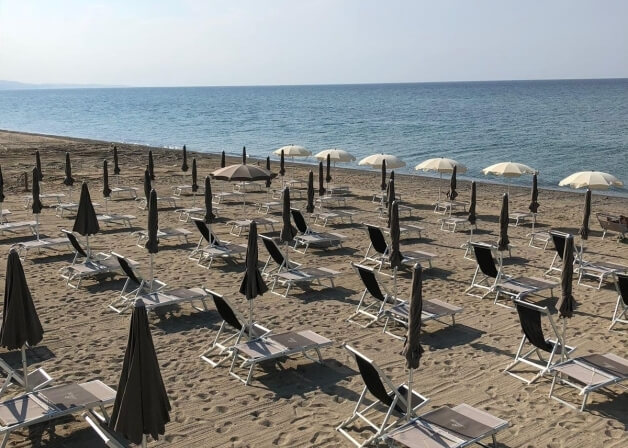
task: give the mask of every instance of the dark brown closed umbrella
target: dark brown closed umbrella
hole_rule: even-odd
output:
[[[148,171],[150,176],[150,180],[153,181],[155,180],[154,165],[153,155],[152,151],[153,150],[149,151],[148,160]]]
[[[223,168],[226,166],[226,160],[225,151],[223,150],[221,154],[221,160],[220,167]]]
[[[538,199],[538,183],[537,176],[536,172],[533,176],[532,183],[531,196],[531,200],[528,208],[529,208],[530,212],[536,214],[538,211],[539,206]]]
[[[476,224],[477,217],[476,214],[476,182],[472,180],[471,185],[471,196],[469,208],[468,216],[467,220],[472,226]]]
[[[211,188],[210,176],[206,176],[205,181],[205,189],[204,193],[205,205],[206,210],[204,218],[204,222],[209,225],[214,222],[215,218],[213,211],[212,193]]]
[[[313,172],[314,171],[310,170],[308,176],[307,198],[307,202],[306,209],[307,213],[313,213],[314,211],[314,177]]]
[[[182,157],[183,157],[181,169],[183,172],[187,172],[188,171],[187,158],[187,152],[186,145],[183,145],[182,153]]]
[[[382,191],[386,189],[386,161],[384,160],[382,160],[381,171],[381,184],[380,186]]]
[[[269,172],[271,171],[271,167],[270,156],[267,156],[266,161],[266,168]],[[266,188],[270,188],[271,184],[271,178],[270,178],[266,180]]]
[[[281,150],[280,157],[280,168],[279,173],[282,177],[285,176],[285,171],[286,173],[285,166],[285,161],[284,150]]]
[[[150,193],[152,189],[151,184],[150,171],[149,173],[148,167],[147,167],[144,173],[144,177],[143,186],[144,193],[147,203],[147,207],[150,196]]]
[[[424,351],[420,343],[421,320],[423,303],[422,292],[422,267],[417,263],[414,268],[408,320],[408,329],[402,353],[406,360],[406,366],[409,370],[408,383],[408,390],[412,391],[413,379],[413,370],[418,368]],[[408,394],[408,405],[407,418],[410,419],[412,414],[412,402],[411,404],[412,394]]]
[[[38,215],[40,214],[43,207],[40,198],[40,190],[39,183],[36,179],[38,174],[37,168],[33,168],[32,174],[33,176],[32,199],[32,213],[35,214],[37,222],[37,229],[38,227]]]
[[[105,199],[106,212],[107,210],[108,199],[110,198],[112,190],[110,189],[109,182],[108,168],[108,164],[107,160],[103,160],[103,190],[102,192]]]
[[[121,171],[119,167],[118,151],[117,146],[114,145],[113,149],[114,169],[114,175],[119,175]]]
[[[66,152],[65,157],[65,177],[63,181],[64,185],[70,187],[74,184],[75,180],[72,176],[72,172],[71,165],[70,156],[69,152]]]
[[[291,242],[296,234],[296,231],[291,222],[291,204],[289,188],[286,187],[283,192],[282,199],[282,228],[280,234],[280,241],[286,243]]]
[[[14,250],[10,250],[8,258],[6,271],[2,321],[2,326],[0,330],[0,346],[13,350],[21,349],[24,384],[25,390],[29,392],[27,363],[26,358],[26,343],[30,346],[36,345],[42,340],[44,332],[37,314],[18,253]]]
[[[43,174],[40,156],[39,150],[37,150],[36,153],[35,157],[36,159],[37,177],[34,177],[33,180],[37,179],[38,181],[42,181],[43,179]]]
[[[400,250],[400,235],[399,214],[397,200],[393,201],[391,211],[390,228],[391,248],[389,256],[389,260],[392,268],[395,269],[401,267],[402,265],[403,256]]]
[[[324,179],[323,165],[322,161],[320,162],[319,163],[319,187],[318,192],[319,196],[325,196]]]
[[[591,190],[587,189],[585,196],[585,203],[583,213],[583,217],[582,224],[579,230],[579,233],[582,240],[587,240],[589,235],[589,223],[591,211]]]
[[[389,204],[388,197],[389,199],[389,194],[390,182],[393,181],[394,183],[395,174],[394,170],[392,170],[389,177],[389,180],[386,186],[386,197],[382,200],[388,204]]]
[[[326,159],[326,183],[328,184],[332,181],[331,170],[331,158],[329,153],[328,152]]]
[[[249,302],[249,331],[253,323],[253,299],[264,294],[268,289],[258,269],[258,259],[257,224],[253,220],[250,225],[248,239],[245,264],[246,268],[245,274],[240,286],[239,292],[244,295]]]
[[[149,253],[150,257],[150,289],[152,290],[154,275],[154,254],[158,253],[159,247],[158,230],[159,226],[158,221],[157,192],[153,189],[150,194],[150,198],[148,202],[148,212],[147,229],[148,237],[145,246]]]
[[[109,427],[122,435],[129,441],[137,445],[146,446],[146,435],[150,435],[155,440],[165,433],[165,426],[170,420],[169,414],[171,407],[163,381],[150,330],[145,306],[140,298],[135,303],[131,318],[129,335]]]
[[[199,185],[198,187],[197,173],[197,169],[196,158],[193,158],[192,165],[192,192],[195,193],[198,191]]]
[[[0,203],[1,205],[3,203],[5,199],[4,190],[4,184],[2,170],[0,165]]]
[[[447,194],[447,197],[453,202],[458,195],[458,194],[456,190],[457,186],[457,169],[456,165],[454,165],[452,173],[450,180],[450,188]]]
[[[246,150],[245,146],[243,146],[242,155],[242,164],[245,165],[246,165],[246,158],[247,160]]]
[[[556,306],[563,323],[562,334],[563,344],[565,343],[566,319],[571,318],[573,315],[576,305],[576,303],[572,293],[573,279],[574,245],[574,240],[572,235],[568,235],[565,241],[563,256],[563,263],[561,277],[561,296]],[[561,353],[561,359],[564,355],[564,349]]]
[[[387,200],[388,208],[388,222],[387,222],[389,229],[391,225],[392,206],[393,202],[396,200],[395,195],[396,195],[394,178],[389,181],[387,186],[388,192]]]
[[[83,182],[81,189],[81,193],[77,212],[73,228],[73,231],[78,233],[86,238],[87,254],[90,255],[89,240],[89,236],[98,233],[100,229],[96,214],[93,206],[88,188],[87,183]]]
[[[508,249],[510,243],[508,235],[509,214],[508,199],[508,195],[509,194],[505,193],[502,199],[502,203],[499,220],[499,228],[498,251],[504,251]]]

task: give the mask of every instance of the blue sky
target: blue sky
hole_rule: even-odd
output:
[[[307,0],[177,0],[90,1],[86,0],[0,0],[0,79],[38,83],[86,83],[147,86],[296,84],[447,81],[471,80],[628,77],[628,0],[516,0],[430,0]]]

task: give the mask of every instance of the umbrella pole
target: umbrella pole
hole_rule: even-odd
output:
[[[153,290],[153,284],[154,266],[153,264],[154,260],[154,256],[151,252],[150,257],[150,270],[149,274],[150,280],[149,289],[151,293]]]
[[[437,203],[439,204],[441,199],[441,195],[442,181],[442,172],[439,172],[440,179],[439,182],[439,187],[438,198]]]
[[[23,378],[25,391],[28,393],[30,391],[28,383],[27,358],[26,360],[26,345],[24,344],[21,349],[22,364],[23,370]]]
[[[141,444],[142,448],[146,448],[147,447],[147,443],[146,436],[144,433],[142,436],[142,440]]]
[[[561,361],[564,361],[565,357],[565,344],[566,324],[566,319],[564,316],[562,319],[562,332],[561,351]]]
[[[413,383],[413,370],[411,367],[409,370],[408,381],[407,388],[408,386],[407,401],[407,412],[406,417],[407,421],[411,421],[412,407],[412,401],[413,389],[412,391]]]
[[[87,256],[88,260],[89,260],[91,256],[91,252],[89,244],[89,235],[90,234],[86,235],[86,240]]]
[[[36,226],[35,225],[36,229],[37,240],[41,239],[40,238],[39,229],[39,214],[35,214]]]
[[[253,300],[248,300],[249,304],[249,327],[248,331],[249,337],[250,339],[252,334],[253,318]]]

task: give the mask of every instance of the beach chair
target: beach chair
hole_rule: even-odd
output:
[[[332,341],[310,330],[294,331],[278,334],[272,334],[232,346],[232,363],[229,371],[230,375],[241,381],[246,385],[250,384],[255,367],[259,364],[267,361],[290,357],[296,354],[301,354],[314,362],[323,363],[320,350],[331,345]],[[236,372],[236,368],[248,370],[246,377],[242,377]],[[316,352],[317,359],[310,356],[307,352]]]
[[[549,232],[545,231],[535,231],[526,235],[530,237],[529,247],[545,250],[551,241],[551,236]]]
[[[192,185],[179,185],[177,186],[173,186],[172,188],[174,197],[179,198],[186,194],[194,194],[192,190]],[[198,189],[195,194],[201,196],[204,195],[204,186],[198,185]]]
[[[11,246],[12,249],[15,249],[22,260],[25,261],[29,252],[35,250],[39,253],[45,249],[54,249],[64,246],[68,248],[70,247],[70,243],[67,237],[63,236],[64,237],[48,238],[44,238],[21,242],[16,243]]]
[[[367,224],[366,228],[370,243],[363,258],[362,263],[369,261],[374,263],[381,272],[382,266],[390,264],[389,259],[390,249],[382,231],[379,227]],[[430,253],[416,250],[402,251],[403,258],[402,265],[413,265],[417,263],[427,263],[430,269],[432,266],[432,260],[437,255]]]
[[[246,246],[231,243],[227,241],[220,241],[214,233],[210,231],[206,224],[201,220],[193,220],[201,236],[199,242],[196,247],[192,251],[188,258],[196,260],[198,265],[209,269],[214,259],[219,258],[228,260],[231,259],[244,257],[246,253]],[[204,262],[208,262],[205,267]]]
[[[194,219],[203,219],[206,212],[206,209],[203,207],[192,207],[190,208],[184,208],[175,210],[175,214],[177,212],[179,221],[184,222],[189,222]],[[220,209],[219,207],[212,207],[212,210],[215,216],[218,217]]]
[[[352,354],[356,361],[360,374],[365,385],[353,411],[350,417],[343,421],[336,429],[357,447],[363,447],[379,439],[389,430],[407,416],[408,408],[408,385],[404,383],[396,387],[391,379],[381,370],[374,361],[368,358],[351,346],[343,346]],[[359,440],[352,435],[352,428],[359,429],[355,427],[354,422],[366,423],[374,432],[365,439]],[[415,411],[428,403],[430,400],[412,389],[411,401],[412,409],[411,416],[415,416]],[[376,399],[368,405],[367,393],[369,393]]]
[[[6,209],[0,209],[0,224],[7,222],[8,222],[8,215],[9,217],[12,213],[10,210]]]
[[[224,297],[212,291],[207,291],[212,298],[219,314],[223,320],[215,337],[212,343],[201,353],[200,358],[211,365],[212,367],[216,367],[232,357],[232,349],[241,342],[242,338],[245,337],[250,341],[269,334],[270,330],[254,322],[250,328],[245,318],[236,311]],[[213,355],[220,358],[217,360],[212,359]]]
[[[17,352],[8,352],[0,353],[0,368],[6,375],[6,377],[0,388],[0,396],[2,396],[9,386],[14,383],[24,387],[24,381],[23,370],[13,367],[13,365],[17,365],[18,363],[10,359],[21,353],[16,351]],[[29,387],[32,391],[36,391],[50,384],[53,380],[51,376],[41,367],[28,372],[28,383]]]
[[[293,249],[298,252],[305,254],[308,248],[311,246],[326,248],[342,248],[342,242],[346,240],[346,236],[337,233],[325,232],[317,232],[312,230],[308,225],[301,211],[297,209],[291,209],[291,215],[299,234],[295,236],[294,241],[295,241]],[[298,248],[300,246],[305,246],[301,252]]]
[[[505,429],[509,426],[509,422],[494,416],[487,412],[464,403],[454,407],[444,406],[424,414],[384,435],[384,439],[391,446],[398,446],[412,448],[420,447],[447,448],[465,447],[475,444],[486,447],[481,441],[488,437],[492,437],[492,446],[497,448],[496,434]]]
[[[14,432],[37,424],[51,422],[70,415],[79,415],[88,410],[99,408],[103,415],[107,415],[105,407],[113,403],[116,395],[115,390],[98,380],[81,383],[77,383],[44,388],[37,391],[31,392],[0,403],[0,433],[3,437],[0,448],[5,448],[9,441],[10,435]]]
[[[314,212],[311,217],[314,217],[314,224],[318,224],[326,227],[330,222],[340,221],[340,223],[344,223],[348,220],[348,223],[353,224],[353,219],[358,213],[354,211],[338,209],[330,210],[326,210],[319,207]],[[319,224],[320,221],[323,224]]]
[[[14,233],[26,230],[30,230],[32,235],[38,235],[39,231],[37,221],[31,221],[7,222],[0,224],[0,235],[4,235],[5,232]]]
[[[104,416],[92,409],[83,413],[82,417],[103,442],[106,447],[111,448],[129,448],[137,445],[134,445],[123,436],[117,432],[113,431],[108,424],[108,419]]]
[[[177,208],[177,202],[176,202],[178,198],[173,196],[167,197],[157,197],[158,208],[161,203],[165,203],[171,208]],[[138,208],[143,209],[141,210],[146,210],[148,206],[147,199],[144,197],[136,197],[135,200],[137,203]]]
[[[112,199],[121,197],[126,196],[131,199],[137,199],[137,188],[129,186],[122,186],[118,185],[111,188],[111,195]]]
[[[467,226],[472,226],[477,231],[477,225],[475,224],[471,225],[469,222],[467,217],[450,216],[448,217],[439,218],[437,222],[440,223],[440,230],[452,233],[455,233],[458,228],[461,227],[463,231],[466,230]]]
[[[624,240],[628,232],[628,217],[622,216],[612,215],[605,213],[596,213],[596,217],[603,231],[602,238],[603,240],[609,231],[618,233],[618,240]]]
[[[233,191],[238,192],[246,193],[247,192],[259,192],[263,191],[263,187],[259,182],[253,181],[246,181],[233,184]]]
[[[536,219],[536,213],[516,211],[509,214],[509,221],[513,221],[513,224],[508,224],[514,227],[518,227],[520,223],[521,224],[525,223],[528,219],[532,218],[535,223]]]
[[[555,252],[551,263],[549,268],[545,273],[545,275],[550,275],[555,272],[559,276],[562,271],[563,257],[566,238],[570,235],[567,233],[551,230],[549,233]],[[574,247],[574,265],[578,264],[580,260],[579,259],[580,255]]]
[[[587,287],[599,290],[602,286],[603,282],[608,279],[615,280],[616,276],[620,274],[628,274],[628,266],[608,261],[586,261],[581,259],[577,270],[579,275],[578,278],[578,284]],[[594,287],[583,282],[584,277],[596,279],[597,283]]]
[[[501,295],[508,296],[514,300],[518,300],[534,294],[538,294],[543,291],[550,290],[551,297],[553,297],[553,290],[559,284],[537,277],[529,277],[525,276],[511,277],[504,274],[501,257],[497,257],[498,263],[496,264],[493,255],[492,247],[484,243],[472,242],[471,245],[477,264],[476,269],[471,284],[465,291],[465,294],[483,299],[488,295],[495,292],[494,304],[505,306],[511,308],[498,302]],[[475,292],[478,289],[485,292],[482,294]]]
[[[559,363],[551,367],[550,372],[554,374],[549,394],[550,397],[574,409],[578,409],[576,406],[554,395],[555,384],[563,384],[576,388],[583,398],[579,410],[583,412],[590,393],[603,389],[608,389],[616,383],[625,390],[628,388],[620,383],[628,380],[628,359],[616,355],[611,353],[603,354],[590,354]]]
[[[514,359],[503,371],[529,385],[548,372],[556,363],[565,359],[569,359],[569,356],[576,348],[566,345],[562,338],[547,307],[543,307],[521,300],[515,300],[515,305],[523,335]],[[529,379],[525,378],[519,374],[512,371],[520,362],[538,371],[538,373]],[[545,339],[541,320],[544,315],[547,320],[554,337],[553,339]],[[533,347],[524,353],[526,343]],[[531,358],[535,353],[539,360]],[[546,360],[542,352],[546,352]],[[560,358],[555,361],[555,357]]]
[[[193,233],[184,228],[162,228],[157,231],[157,236],[160,241],[168,239],[175,239],[181,244],[189,244],[188,237]],[[139,230],[141,231],[136,231],[131,234],[133,236],[137,236],[136,245],[141,248],[144,248],[146,243],[148,240],[148,230]]]
[[[221,191],[219,192],[212,192],[213,199],[215,199],[217,204],[221,204],[227,200],[232,199],[236,201],[240,200],[245,197],[245,193],[238,191]]]
[[[43,193],[39,195],[39,200],[43,203],[50,199],[54,200],[58,205],[62,201],[65,196],[65,193]],[[28,209],[32,203],[32,195],[24,195],[24,209]]]
[[[141,293],[136,296],[136,299],[141,299],[145,306],[147,311],[153,311],[161,308],[168,307],[185,303],[190,303],[195,310],[203,312],[208,310],[206,300],[208,296],[207,290],[202,287],[186,288],[182,286],[177,288],[165,288]],[[199,301],[203,307],[196,306],[194,303]],[[132,303],[128,305],[131,307]]]
[[[231,220],[226,224],[231,225],[230,234],[236,236],[241,236],[243,232],[248,232],[251,223],[255,221],[258,227],[258,228],[263,226],[265,231],[266,231],[270,228],[271,231],[275,231],[274,226],[280,222],[276,219],[263,217],[259,217],[254,219],[249,219]]]
[[[315,205],[322,209],[332,204],[337,207],[343,206],[346,207],[347,205],[346,197],[337,195],[335,196],[320,196],[315,199]]]
[[[118,224],[128,228],[132,228],[132,221],[136,219],[136,216],[132,215],[107,214],[106,214],[97,214],[97,220],[101,223],[106,225],[111,224]]]
[[[466,213],[466,208],[468,204],[467,202],[457,201],[438,201],[434,203],[435,207],[434,209],[434,213],[441,214],[445,214],[449,213],[451,215],[454,211],[459,210]]]
[[[317,283],[322,286],[322,280],[328,280],[332,288],[334,287],[334,280],[340,273],[337,271],[324,267],[304,267],[297,263],[288,260],[272,238],[264,235],[259,235],[269,255],[261,273],[265,278],[272,278],[271,292],[283,297],[287,297],[292,286],[304,284],[308,284]],[[284,295],[275,291],[277,284],[284,286],[286,289]],[[276,263],[276,267],[272,269],[270,263],[272,259]]]
[[[615,285],[617,289],[618,295],[617,301],[612,318],[612,321],[609,330],[611,330],[618,323],[628,323],[628,275],[624,274],[617,274]]]

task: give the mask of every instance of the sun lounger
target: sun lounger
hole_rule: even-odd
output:
[[[569,359],[569,355],[576,349],[565,344],[557,328],[547,307],[543,307],[521,300],[514,300],[515,305],[523,335],[514,360],[503,370],[508,374],[529,384],[549,372],[551,368],[559,361]],[[512,369],[521,363],[539,371],[532,378],[526,379],[518,373],[513,372]],[[543,332],[542,321],[543,315],[548,320],[554,339],[546,339]],[[526,343],[533,347],[523,354]],[[531,358],[533,354],[537,355],[538,361]],[[542,353],[546,353],[547,359],[543,357]],[[556,361],[554,357],[560,357]]]
[[[373,192],[372,198],[372,202],[376,202],[383,203],[387,201],[387,191],[385,190],[380,190],[382,191],[377,191]],[[401,194],[400,194],[396,192],[395,197],[396,200],[400,201],[401,199]]]
[[[184,228],[163,228],[158,230],[157,236],[160,241],[168,239],[175,239],[181,244],[189,244],[188,237],[193,233]],[[145,245],[148,239],[148,230],[141,230],[132,233],[133,236],[137,236],[137,240],[136,245],[141,248],[145,247]]]
[[[351,191],[349,186],[329,186],[326,191],[327,195],[332,196],[337,195],[342,196],[346,196],[351,194]]]
[[[311,360],[322,364],[322,356],[319,350],[331,345],[332,341],[310,330],[294,331],[278,334],[271,334],[246,342],[235,345],[231,348],[233,358],[229,374],[246,384],[250,384],[255,367],[262,362],[284,358],[297,354],[301,354]],[[245,379],[236,373],[236,367],[249,370]],[[307,352],[315,352],[318,359],[310,357]]]
[[[42,203],[50,199],[54,200],[57,204],[62,202],[60,201],[65,197],[65,193],[48,193],[46,194],[40,194],[39,198]],[[31,206],[32,202],[32,195],[24,195],[24,208],[27,209]]]
[[[244,193],[249,192],[259,192],[263,191],[263,184],[258,183],[253,181],[249,182],[238,182],[233,184],[233,190],[236,192],[240,192]]]
[[[342,242],[346,240],[346,236],[337,233],[325,232],[324,233],[313,231],[308,225],[301,211],[297,209],[291,209],[292,218],[299,233],[294,239],[294,250],[304,254],[310,246],[326,248],[342,248]],[[298,246],[305,246],[302,251],[298,250]]]
[[[258,211],[259,213],[268,214],[272,212],[281,210],[282,202],[278,201],[269,201],[267,202],[260,202],[256,204],[258,207]]]
[[[184,222],[189,222],[195,219],[203,219],[207,210],[203,207],[193,207],[189,208],[184,208],[175,210],[175,214],[177,212],[179,221]],[[220,208],[218,207],[212,207],[213,214],[217,217],[219,216]]]
[[[496,264],[491,246],[482,243],[472,242],[471,245],[477,264],[475,272],[471,284],[465,291],[466,294],[474,297],[483,298],[492,293],[495,293],[494,304],[503,305],[497,302],[502,294],[516,300],[525,298],[531,295],[538,294],[543,291],[549,290],[553,298],[553,290],[558,284],[539,277],[529,277],[525,276],[511,277],[506,275],[503,271],[503,267],[501,257],[497,257],[498,262]],[[474,291],[478,289],[485,292],[482,295]]]
[[[119,224],[123,226],[128,228],[132,228],[132,224],[131,221],[137,218],[133,215],[129,215],[107,214],[97,214],[97,219],[100,223],[109,224]]]
[[[192,251],[188,258],[196,260],[198,265],[209,269],[214,259],[219,258],[229,260],[227,259],[241,258],[245,256],[246,252],[246,245],[233,244],[227,241],[222,241],[212,232],[210,235],[210,230],[204,222],[200,220],[193,220],[201,236],[198,245]],[[207,262],[206,266],[203,264]]]
[[[266,231],[269,227],[273,231],[275,230],[274,226],[280,222],[277,219],[260,217],[259,218],[251,219],[231,220],[226,224],[231,225],[230,234],[237,236],[241,236],[242,232],[248,232],[251,223],[255,221],[258,227],[263,226]]]
[[[612,321],[609,330],[613,328],[618,323],[628,323],[628,275],[624,274],[616,274],[616,283],[615,283],[618,293],[618,297],[614,312],[612,317]]]
[[[207,291],[211,295],[220,316],[223,320],[213,341],[200,355],[201,359],[207,362],[213,367],[218,366],[232,357],[232,351],[233,347],[239,344],[244,336],[248,340],[253,340],[269,334],[270,330],[260,325],[253,323],[250,330],[247,322],[230,304],[224,297],[212,291]],[[210,357],[214,355],[221,358],[215,361]]]
[[[69,415],[77,415],[91,409],[100,408],[101,412],[106,415],[105,406],[112,404],[115,399],[116,391],[98,380],[77,384],[70,384],[45,388],[0,403],[0,434],[4,435],[0,448],[6,447],[9,441],[10,435],[15,431],[38,424],[53,421]]]
[[[563,258],[565,243],[566,238],[569,234],[562,232],[551,230],[549,233],[555,252],[555,253],[549,268],[545,273],[545,275],[549,275],[555,272],[559,276],[562,271]],[[574,248],[574,266],[579,262],[579,255]]]
[[[497,448],[496,434],[509,426],[508,422],[484,411],[463,403],[454,407],[444,406],[422,415],[385,435],[384,439],[392,446],[411,448],[449,448],[464,447],[476,444],[486,446],[479,442],[488,437],[492,438],[492,446]]]
[[[71,216],[75,216],[80,204],[72,202],[68,202],[66,203],[62,203],[56,204],[55,209],[55,215],[58,217]],[[97,207],[101,204],[95,202],[91,204],[95,207]]]
[[[306,192],[305,190],[298,189],[290,187],[290,194],[292,199],[299,198],[297,199],[302,199],[303,197]],[[277,200],[281,200],[283,196],[284,187],[279,189],[274,189],[271,191],[271,195],[272,199]]]
[[[357,212],[347,210],[335,209],[333,211],[325,210],[318,208],[312,215],[315,219],[314,224],[319,224],[320,220],[325,228],[329,222],[339,220],[342,224],[346,220],[353,225],[353,217],[357,215]]]
[[[434,213],[441,214],[446,214],[449,212],[449,215],[457,210],[462,210],[462,212],[466,212],[466,208],[468,204],[466,202],[456,201],[438,201],[434,203],[435,208],[434,209]]]
[[[284,185],[289,187],[290,189],[307,188],[307,182],[300,179],[287,179],[284,181]]]
[[[174,197],[179,198],[186,194],[190,194],[203,195],[205,190],[204,191],[204,186],[199,185],[197,191],[195,192],[192,191],[192,185],[180,185],[176,186],[172,187]]]
[[[121,197],[126,196],[132,199],[137,199],[137,188],[129,186],[121,186],[117,186],[111,187],[111,198],[117,198]]]
[[[327,207],[331,204],[338,206],[347,206],[346,197],[337,195],[335,196],[322,196],[315,199],[315,205],[321,208]]]
[[[362,262],[369,261],[375,263],[380,272],[384,265],[390,265],[389,258],[390,249],[382,231],[379,227],[366,224],[366,227],[370,242]],[[431,253],[417,250],[404,250],[402,253],[403,256],[402,265],[413,265],[417,263],[427,263],[430,269],[432,266],[432,259],[437,256]]]
[[[509,220],[514,222],[513,224],[509,224],[515,227],[519,226],[519,224],[522,224],[532,217],[533,221],[537,220],[536,219],[536,214],[529,212],[513,212],[509,214]]]
[[[603,389],[607,389],[616,384],[625,389],[627,388],[620,384],[628,379],[628,360],[612,353],[602,354],[592,354],[575,358],[555,365],[550,368],[550,372],[553,373],[553,379],[549,394],[550,397],[572,408],[577,409],[574,405],[554,395],[555,384],[563,384],[576,388],[583,398],[579,410],[583,412],[590,393]]]
[[[551,236],[549,232],[543,231],[537,231],[535,232],[531,232],[526,236],[530,236],[529,247],[531,247],[545,250],[551,241]]]
[[[136,299],[141,299],[145,306],[147,311],[151,311],[161,307],[176,305],[189,302],[192,303],[196,301],[200,301],[203,308],[193,305],[193,308],[199,311],[207,311],[208,309],[205,301],[208,295],[206,289],[199,287],[190,288],[178,287],[180,288],[164,289],[151,292],[146,292],[137,296]]]
[[[23,370],[14,368],[10,359],[13,355],[17,355],[21,352],[16,352],[6,353],[0,353],[0,369],[7,375],[0,389],[0,396],[2,396],[9,386],[14,382],[21,386],[24,386],[24,381]],[[31,391],[36,391],[46,386],[52,382],[52,377],[42,368],[38,368],[28,372],[28,385]]]
[[[304,267],[297,263],[289,261],[285,256],[272,238],[263,235],[259,235],[269,255],[262,271],[262,275],[273,280],[271,287],[271,292],[280,296],[287,297],[292,286],[303,284],[308,284],[317,283],[322,286],[322,280],[328,280],[333,288],[334,286],[334,280],[340,273],[326,267]],[[274,290],[278,284],[286,287],[286,292],[282,295]],[[277,267],[273,269],[269,267],[271,259],[275,262]]]
[[[397,387],[392,381],[379,367],[376,363],[359,352],[351,346],[345,345],[345,347],[355,358],[360,374],[365,385],[353,411],[351,416],[342,422],[336,429],[357,447],[363,447],[370,444],[380,438],[395,425],[407,416],[408,408],[408,386],[405,382]],[[430,400],[412,389],[411,395],[412,417],[416,416],[416,410],[427,404]],[[356,428],[354,422],[366,423],[371,430],[367,439],[358,440],[352,433],[364,428]],[[370,404],[365,403],[369,394],[376,399]]]
[[[578,280],[578,284],[586,287],[590,287],[599,290],[606,279],[613,281],[618,274],[628,274],[628,266],[622,264],[606,261],[582,261],[577,269],[579,275]],[[584,277],[593,278],[597,280],[596,286],[591,286],[584,283],[583,282]]]
[[[462,227],[464,231],[470,224],[467,218],[465,217],[449,216],[451,217],[446,217],[438,219],[438,223],[440,223],[440,229],[447,232],[455,233],[457,228]],[[472,226],[477,230],[477,227],[474,223]]]
[[[628,217],[624,216],[611,215],[606,213],[596,213],[597,219],[600,225],[603,230],[602,239],[604,239],[608,231],[615,232],[618,234],[618,239],[622,240],[625,239],[628,232]]]
[[[401,237],[410,237],[410,235],[416,235],[415,238],[422,238],[422,233],[426,228],[413,224],[409,224],[403,223],[405,224],[399,227]],[[385,235],[390,235],[390,229],[385,226],[381,226],[370,224],[363,223],[363,225],[368,226],[376,227],[380,229]]]
[[[45,249],[55,249],[59,247],[70,247],[70,243],[67,237],[63,236],[64,237],[50,238],[45,238],[16,243],[17,244],[12,245],[12,249],[15,249],[22,260],[26,260],[29,251],[35,250],[39,253]]]
[[[399,216],[401,217],[404,212],[407,213],[409,217],[412,217],[412,214],[415,209],[407,205],[399,204],[398,203]],[[388,213],[388,207],[384,205],[379,206],[375,208],[378,213],[380,219],[387,219]]]
[[[33,235],[38,235],[38,227],[37,222],[33,220],[34,221],[5,222],[7,223],[0,224],[0,235],[4,235],[5,232],[14,233],[25,230],[30,230]]]
[[[0,209],[0,224],[7,222],[8,222],[8,218],[6,218],[12,214],[13,213],[9,210],[7,209]]]
[[[160,290],[166,287],[166,283],[154,278],[148,282],[140,276],[136,269],[139,265],[128,258],[115,252],[110,253],[117,261],[123,274],[127,277],[120,293],[109,305],[109,308],[119,313],[123,313],[127,308],[132,307],[136,298],[143,293]]]
[[[158,208],[161,203],[166,203],[169,207],[174,208],[178,207],[176,202],[177,198],[175,197],[157,197]],[[148,204],[146,198],[142,197],[136,197],[135,199],[139,208],[145,210],[147,209]]]
[[[245,193],[238,191],[223,191],[219,192],[213,192],[213,199],[215,199],[217,204],[224,202],[229,199],[238,201],[245,197]]]

